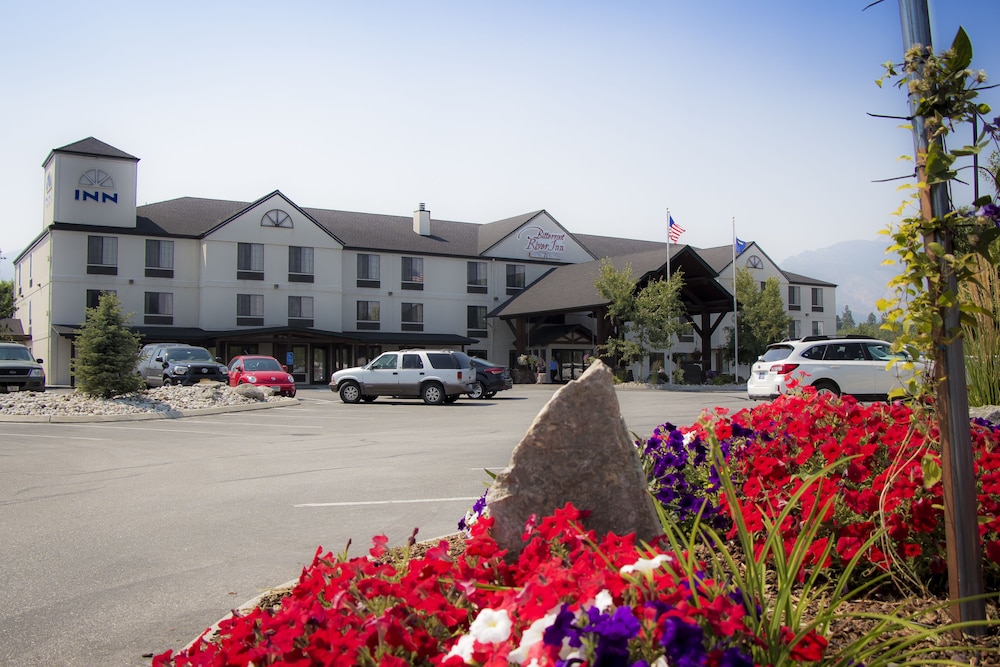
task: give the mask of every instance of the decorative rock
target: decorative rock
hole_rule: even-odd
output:
[[[248,384],[241,384],[235,387],[235,392],[243,397],[250,398],[257,400],[265,400],[265,393],[259,387]]]
[[[508,467],[497,476],[487,494],[486,502],[489,514],[494,520],[492,535],[513,557],[525,546],[521,539],[526,521],[533,515],[543,517],[570,502],[580,510],[590,510],[590,516],[584,520],[584,526],[601,536],[607,533],[624,534],[635,532],[639,540],[650,540],[663,533],[652,500],[646,490],[646,478],[639,457],[620,412],[611,369],[602,362],[595,362],[580,378],[560,388],[536,417],[525,436],[514,450]]]

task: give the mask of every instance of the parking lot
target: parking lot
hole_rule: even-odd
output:
[[[556,387],[549,385],[517,385],[487,401],[460,400],[455,405],[427,406],[418,400],[379,399],[371,404],[345,405],[327,388],[301,389],[297,406],[174,419],[67,424],[1,423],[0,552],[5,603],[0,610],[0,665],[146,665],[150,654],[182,646],[227,612],[267,588],[295,579],[319,547],[340,554],[351,540],[350,555],[366,553],[373,535],[385,533],[392,544],[402,544],[416,527],[420,540],[449,534],[489,481],[484,469],[499,470]],[[622,389],[617,393],[628,429],[644,437],[665,420],[681,425],[692,423],[703,409],[720,406],[738,409],[749,405],[742,391],[690,392]]]

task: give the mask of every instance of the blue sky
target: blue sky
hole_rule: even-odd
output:
[[[869,0],[680,0],[601,2],[267,2],[52,2],[8,6],[0,56],[4,72],[2,194],[8,213],[0,231],[0,250],[11,259],[41,231],[42,162],[52,149],[92,136],[139,157],[139,203],[189,196],[252,201],[278,188],[301,206],[409,216],[421,201],[440,219],[484,223],[544,208],[571,231],[665,241],[665,208],[687,230],[680,242],[705,247],[730,243],[733,220],[740,239],[756,241],[776,261],[846,239],[875,239],[903,198],[895,183],[873,183],[913,171],[897,157],[912,153],[912,137],[894,121],[867,117],[866,113],[906,114],[902,92],[875,86],[883,61],[901,60],[902,42],[897,0],[863,10]],[[931,0],[935,48],[947,47],[961,23],[977,49],[974,64],[1000,81],[1000,2],[993,0]],[[1000,115],[1000,94],[992,92],[984,98]]]

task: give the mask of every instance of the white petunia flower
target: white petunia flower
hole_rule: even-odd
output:
[[[552,625],[556,618],[557,613],[551,613],[536,620],[523,632],[519,646],[508,654],[508,661],[519,664],[523,664],[531,647],[543,640],[545,630]]]
[[[648,578],[652,577],[654,571],[660,567],[665,562],[670,562],[671,556],[664,554],[660,554],[651,559],[640,559],[631,565],[625,565],[619,571],[623,575],[634,573],[640,573],[644,575]]]
[[[608,610],[613,605],[613,599],[610,593],[607,589],[602,589],[595,597],[593,606],[602,613]]]
[[[446,659],[455,656],[461,657],[466,664],[471,662],[475,639],[469,635],[462,635],[459,639],[447,654]]]
[[[481,643],[489,643],[494,644],[506,641],[511,635],[512,623],[506,610],[494,610],[486,608],[482,610],[470,626],[469,633],[473,638]]]

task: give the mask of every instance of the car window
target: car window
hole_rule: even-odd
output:
[[[276,359],[259,358],[257,359],[249,359],[245,360],[244,368],[246,372],[257,371],[277,371],[282,370]]]
[[[907,360],[908,356],[902,352],[893,352],[890,345],[883,343],[867,343],[865,346],[869,354],[873,360],[887,362],[893,359],[903,360]]]
[[[781,346],[769,347],[762,356],[762,360],[768,362],[783,360],[787,358],[791,353],[793,349],[791,346],[786,346]]]
[[[827,346],[826,354],[824,360],[865,360],[862,344],[858,343],[832,343]]]
[[[34,361],[28,349],[23,347],[5,347],[0,349],[0,359],[12,361]]]
[[[171,361],[214,361],[208,351],[202,348],[177,348],[167,350],[164,355],[165,359]]]
[[[823,360],[827,346],[825,345],[815,345],[804,350],[800,354],[800,356],[807,359],[818,360]]]
[[[371,366],[372,369],[397,369],[397,354],[385,354],[376,359]]]
[[[470,365],[461,366],[459,357],[455,354],[444,352],[446,353],[427,353],[428,359],[432,367],[436,369],[454,369],[468,367]],[[471,364],[471,360],[467,363]]]
[[[423,368],[423,362],[419,354],[404,354],[402,360],[402,369],[419,369]]]

